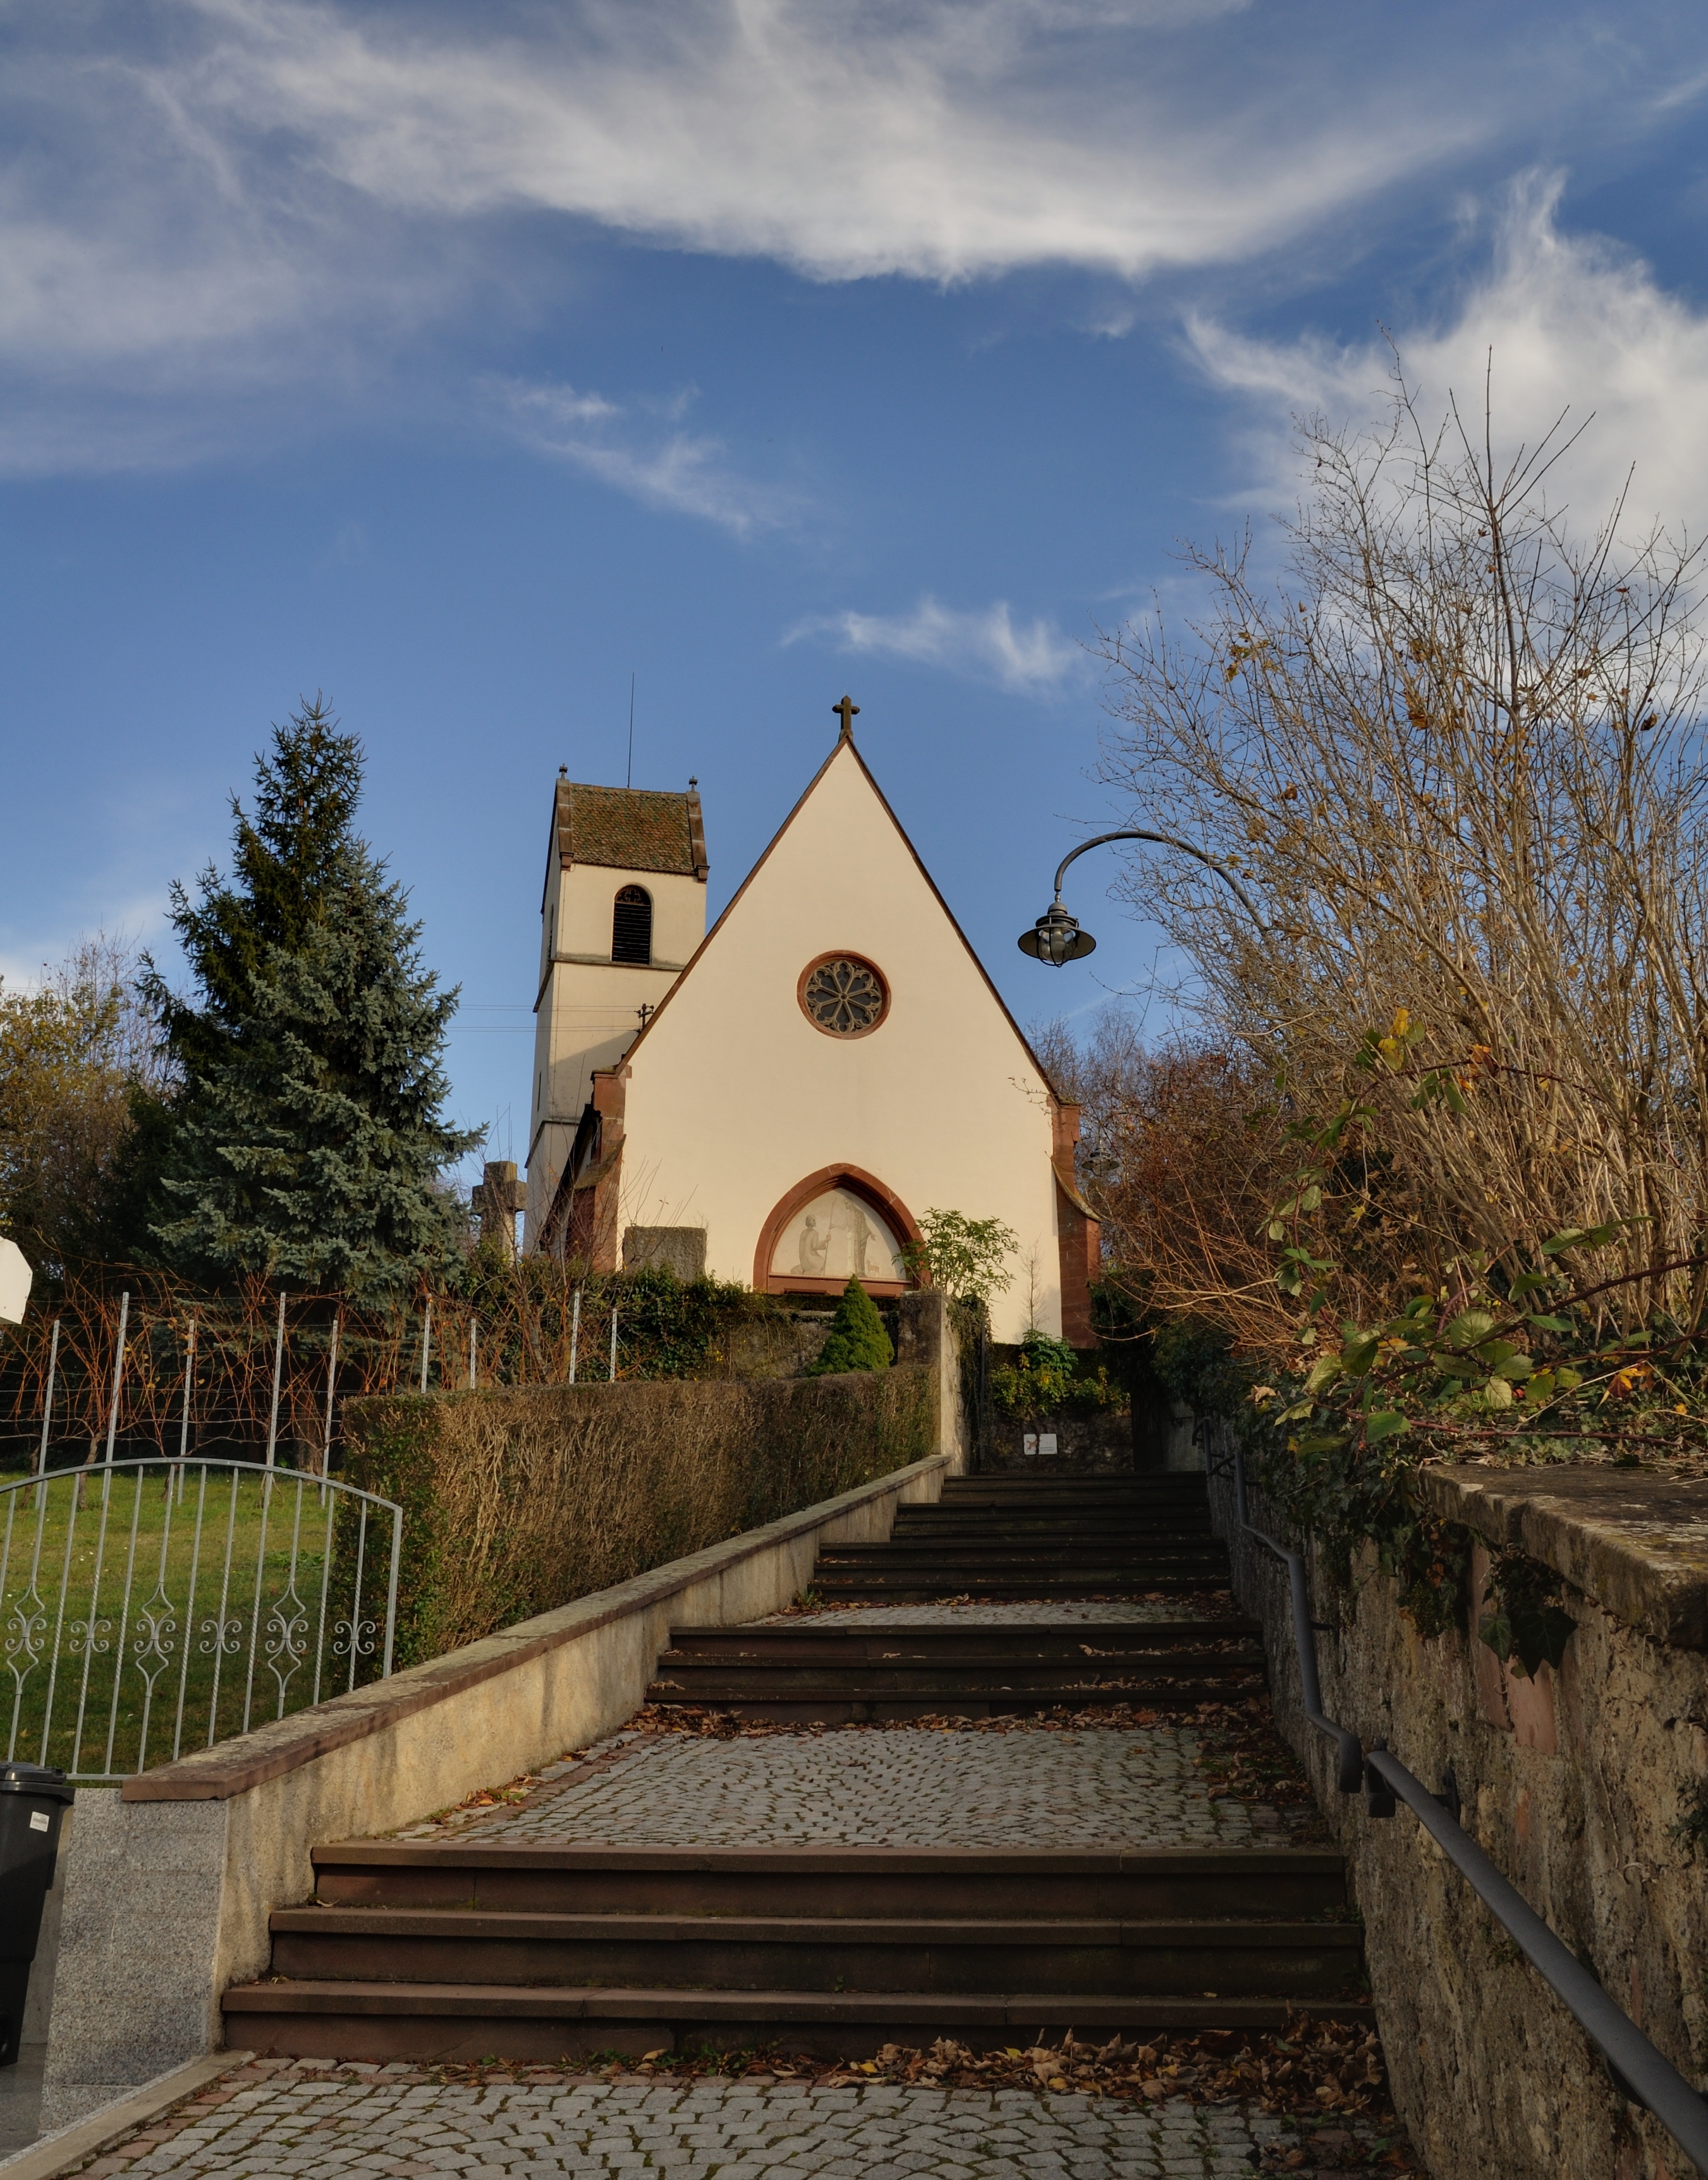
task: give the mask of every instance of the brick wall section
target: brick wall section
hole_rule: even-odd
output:
[[[1083,1350],[1098,1345],[1093,1322],[1090,1288],[1100,1274],[1099,1225],[1078,1191],[1076,1171],[1076,1151],[1081,1129],[1081,1108],[1076,1104],[1053,1104],[1052,1108],[1052,1164],[1055,1175],[1062,1336],[1070,1345]]]

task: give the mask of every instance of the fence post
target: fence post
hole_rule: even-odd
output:
[[[570,1356],[569,1382],[572,1386],[576,1382],[579,1335],[582,1296],[582,1290],[578,1285],[573,1298],[570,1352]]]
[[[181,1503],[184,1493],[188,1436],[195,1365],[196,1318],[193,1309],[189,1318],[180,1429],[180,1441],[178,1458],[179,1467],[176,1482],[176,1497]],[[167,1496],[168,1506],[174,1497],[173,1479],[168,1473]]]
[[[329,1458],[333,1414],[333,1400],[340,1328],[340,1314],[335,1308],[330,1342],[323,1436],[322,1475],[326,1476],[329,1472]]]
[[[129,1291],[122,1292],[120,1323],[116,1343],[104,1462],[109,1468],[113,1462],[118,1411],[127,1335]]]
[[[472,1390],[476,1388],[477,1370],[477,1336],[478,1319],[471,1316],[469,1333],[468,1388]]]
[[[432,1297],[429,1294],[425,1301],[421,1362],[419,1390],[423,1396],[428,1390],[428,1379],[432,1311]]]
[[[36,1473],[46,1476],[52,1405],[56,1385],[58,1350],[60,1338],[61,1320],[56,1317],[52,1326],[49,1366],[44,1397],[39,1458]]]
[[[618,1329],[618,1308],[614,1297],[612,1304],[609,1377],[611,1382],[615,1382],[617,1373]]]
[[[196,1347],[196,1319],[193,1311],[189,1319],[180,1429],[179,1459],[181,1464],[186,1457]]]
[[[278,1419],[280,1398],[286,1299],[285,1292],[282,1289],[279,1293],[268,1434],[265,1465],[270,1470],[275,1464]]]

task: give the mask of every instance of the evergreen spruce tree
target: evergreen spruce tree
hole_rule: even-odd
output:
[[[894,1349],[875,1304],[857,1277],[850,1276],[824,1346],[806,1374],[826,1374],[837,1372],[888,1369],[894,1361]]]
[[[237,851],[231,880],[205,871],[196,901],[174,886],[171,918],[199,988],[194,1000],[171,994],[151,962],[141,985],[184,1076],[154,1195],[153,1239],[168,1266],[213,1284],[248,1273],[380,1302],[455,1265],[457,1210],[438,1176],[480,1137],[444,1125],[443,1049],[457,992],[441,993],[419,959],[419,925],[407,921],[405,896],[351,829],[361,783],[361,750],[317,698],[274,734],[272,751],[257,758],[255,818],[233,799]]]

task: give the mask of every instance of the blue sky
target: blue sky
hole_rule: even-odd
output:
[[[0,971],[22,979],[98,926],[158,944],[167,884],[226,851],[229,794],[300,693],[322,688],[370,751],[365,829],[411,893],[431,963],[466,996],[452,1049],[455,1109],[521,1154],[544,824],[554,774],[622,780],[631,672],[636,676],[636,784],[702,786],[716,912],[828,747],[845,685],[862,707],[858,738],[921,851],[1022,1021],[1150,989],[1155,935],[1106,895],[1114,856],[1081,865],[1070,896],[1103,942],[1092,961],[1054,974],[1015,950],[1067,845],[1130,816],[1094,779],[1103,714],[1094,636],[1176,586],[1175,540],[1227,532],[1292,498],[1291,414],[1372,415],[1391,332],[1427,403],[1479,384],[1491,345],[1502,429],[1534,438],[1562,407],[1596,417],[1566,482],[1591,514],[1636,465],[1632,512],[1700,531],[1708,519],[1708,14],[1682,6],[1270,4],[1270,0],[693,0],[447,6],[265,0],[66,0],[0,12],[0,546],[7,665],[0,824]]]

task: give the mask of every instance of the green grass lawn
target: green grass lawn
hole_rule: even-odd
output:
[[[348,1624],[358,1539],[353,1508],[336,1491],[276,1478],[269,1493],[262,1470],[203,1467],[192,1460],[169,1493],[164,1468],[69,1471],[0,1494],[0,1740],[8,1758],[49,1764],[82,1777],[120,1775],[154,1766],[265,1721],[342,1691],[351,1683]],[[375,1677],[383,1651],[391,1522],[369,1519],[361,1589],[362,1639],[372,1652],[358,1659],[358,1683]]]

